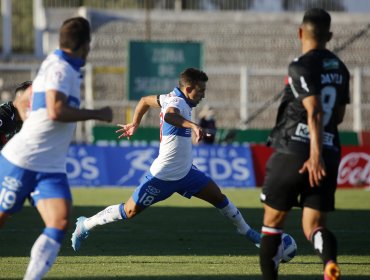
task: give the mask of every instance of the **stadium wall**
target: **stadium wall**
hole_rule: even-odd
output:
[[[127,80],[126,82],[129,40],[173,41],[178,42],[194,41],[204,43],[204,67],[210,77],[208,85],[206,103],[215,108],[219,126],[227,129],[240,128],[241,69],[245,66],[250,74],[259,70],[270,70],[262,75],[249,75],[248,80],[248,105],[245,109],[251,114],[282,89],[288,63],[300,53],[299,43],[296,36],[302,13],[274,13],[198,11],[172,11],[154,10],[148,14],[141,10],[104,10],[83,8],[79,9],[48,9],[46,11],[48,29],[49,46],[55,46],[55,30],[63,16],[68,17],[76,13],[83,15],[90,19],[93,29],[92,51],[89,59],[94,70],[92,79],[93,97],[95,104],[113,104],[116,115],[114,122],[124,122],[135,104],[127,105]],[[334,38],[328,47],[332,49],[340,49],[339,54],[351,70],[358,69],[361,82],[361,101],[348,106],[347,116],[341,128],[347,130],[358,129],[354,125],[359,114],[362,119],[362,130],[370,130],[370,54],[367,49],[370,44],[370,36],[366,35],[368,31],[368,14],[332,13]],[[247,128],[268,129],[274,124],[277,107],[277,101],[250,123]],[[156,112],[150,112],[143,122],[143,126],[157,126]],[[357,91],[356,82],[351,80],[351,92]],[[355,37],[360,31],[364,31],[363,35]],[[197,107],[195,114],[202,109]]]
[[[129,122],[136,104],[127,99],[127,45],[130,40],[146,40],[149,32],[151,40],[166,41],[198,41],[204,44],[204,67],[210,77],[206,99],[194,112],[195,117],[205,104],[215,108],[218,127],[230,130],[236,130],[241,128],[256,129],[270,129],[274,124],[278,102],[272,104],[244,128],[241,123],[241,110],[245,110],[251,115],[282,89],[288,63],[299,54],[299,45],[296,39],[296,32],[302,13],[272,13],[197,11],[152,11],[149,16],[144,11],[134,10],[99,10],[83,8],[46,8],[43,35],[46,53],[57,46],[57,30],[63,20],[71,16],[83,15],[89,18],[93,27],[92,51],[89,58],[91,65],[86,68],[85,82],[83,86],[83,106],[94,107],[109,105],[113,106],[115,118],[113,123]],[[353,75],[351,81],[352,103],[348,108],[344,123],[339,127],[343,130],[370,131],[370,55],[368,48],[370,41],[368,34],[368,14],[333,13],[333,24],[334,38],[329,47],[333,49],[343,46],[340,55],[350,68]],[[39,65],[36,61],[26,70],[21,68],[20,62],[7,59],[0,74],[1,91],[10,91],[22,80],[32,78]],[[76,141],[92,141],[91,128],[102,123],[88,122],[86,126],[79,125]],[[243,78],[241,69],[248,69],[248,106],[240,108],[241,85]],[[158,127],[157,111],[153,110],[144,118],[142,126]],[[361,92],[356,99],[353,92]],[[147,26],[148,19],[150,23],[150,31]],[[363,30],[362,36],[355,36]],[[11,67],[18,71],[9,70]]]

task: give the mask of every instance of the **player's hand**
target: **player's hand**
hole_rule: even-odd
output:
[[[301,169],[300,168],[299,173],[304,174],[302,173],[308,172],[309,178],[309,182],[311,187],[319,186],[321,182],[324,178],[326,175],[326,170],[325,165],[321,157],[317,160],[310,158],[303,164],[303,165]]]
[[[138,126],[139,125],[133,124],[135,123],[132,123],[124,125],[122,124],[117,124],[117,126],[121,127],[120,129],[116,130],[116,133],[121,134],[117,137],[120,139],[124,137],[127,137],[127,139],[131,139],[130,138],[135,132]]]
[[[112,122],[113,118],[113,112],[111,108],[109,107],[104,107],[98,110],[99,117],[97,118],[102,121],[111,122]]]
[[[202,140],[204,133],[203,129],[200,126],[196,125],[193,127],[194,135],[194,139],[195,143],[199,143]]]

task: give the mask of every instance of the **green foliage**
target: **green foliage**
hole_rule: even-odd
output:
[[[14,53],[29,54],[33,53],[34,45],[33,16],[33,1],[27,0],[18,0],[16,1],[12,1],[12,30],[13,28],[12,37],[13,51]]]
[[[71,279],[110,280],[116,279],[147,280],[161,279],[188,280],[202,279],[207,280],[252,280],[261,279],[258,261],[258,249],[242,237],[236,234],[232,225],[222,217],[218,211],[204,202],[194,198],[190,200],[174,194],[171,198],[148,209],[132,220],[110,224],[93,231],[79,253],[74,253],[70,246],[70,237],[72,229],[68,232],[56,263],[45,279]],[[337,195],[337,211],[330,215],[330,228],[336,233],[339,243],[339,260],[343,274],[347,280],[364,280],[370,278],[370,260],[369,243],[370,225],[368,225],[370,192],[362,190],[338,190]],[[22,211],[9,220],[5,227],[0,233],[0,279],[20,279],[27,266],[29,253],[33,243],[42,230],[43,225],[36,211],[30,207],[25,207]],[[305,280],[322,279],[322,264],[302,234],[300,221],[301,213],[298,209],[290,213],[285,230],[294,237],[298,245],[298,255],[289,263],[280,265],[281,280]],[[111,188],[103,189],[73,188],[74,202],[73,221],[80,215],[91,215],[103,209],[108,205],[118,203],[128,199],[134,189]],[[258,197],[260,190],[224,189],[224,193],[233,201],[253,227],[260,229],[262,220],[262,207]]]

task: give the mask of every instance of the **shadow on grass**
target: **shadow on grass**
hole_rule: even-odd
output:
[[[83,245],[81,251],[77,254],[70,248],[70,239],[72,228],[67,232],[60,254],[62,256],[96,256],[145,255],[149,256],[168,255],[198,255],[202,256],[221,255],[243,255],[257,256],[258,250],[243,237],[236,234],[233,226],[214,208],[194,207],[161,207],[153,206],[133,219],[126,221],[121,221],[101,227],[93,231],[88,239]],[[36,210],[30,207],[25,207],[21,212],[10,218],[4,228],[0,231],[1,257],[12,256],[28,256],[31,247],[37,237],[43,231],[43,224]],[[368,256],[369,241],[367,237],[370,232],[370,224],[363,222],[368,220],[369,211],[349,210],[343,210],[333,212],[329,226],[337,236],[339,244],[339,254]],[[298,255],[313,255],[313,250],[302,234],[300,221],[301,211],[295,210],[290,213],[286,226],[286,231],[294,237],[298,245]],[[262,209],[252,208],[240,208],[241,212],[250,225],[258,229],[260,228],[263,214]],[[73,224],[77,216],[90,216],[102,210],[102,207],[74,207],[72,220]],[[309,279],[307,278],[285,278],[289,279]],[[204,278],[208,279],[221,279],[219,278]]]

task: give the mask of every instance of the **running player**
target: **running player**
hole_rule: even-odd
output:
[[[337,181],[337,176],[340,159],[340,146],[338,134],[338,126],[344,118],[346,105],[349,101],[349,73],[343,62],[334,54],[325,48],[332,35],[330,31],[331,17],[327,12],[321,9],[311,9],[305,13],[299,31],[299,36],[302,46],[302,55],[291,63],[288,70],[289,84],[286,88],[278,112],[276,124],[271,135],[271,144],[276,150],[268,161],[266,168],[266,176],[260,200],[264,203],[264,214],[260,255],[260,264],[264,280],[272,280],[278,278],[278,271],[281,237],[287,214],[292,207],[297,206],[303,208],[302,219],[302,225],[305,236],[311,242],[314,249],[321,258],[324,266],[324,280],[331,280],[339,279],[340,271],[337,262],[337,242],[335,236],[326,226],[327,212],[334,210],[334,199]]]
[[[6,143],[22,128],[23,121],[26,117],[26,110],[29,105],[29,101],[31,90],[32,81],[26,81],[17,86],[14,93],[14,100],[12,101],[6,102],[0,105],[0,151]]]
[[[161,139],[160,143],[159,154],[152,164],[142,183],[136,189],[127,202],[110,206],[90,218],[78,217],[76,224],[76,228],[72,236],[72,246],[75,251],[80,249],[81,241],[85,239],[93,228],[112,222],[132,218],[150,206],[169,197],[173,194],[177,193],[189,199],[194,196],[212,204],[236,226],[238,233],[243,235],[259,247],[260,235],[247,224],[239,211],[221,191],[214,181],[194,166],[192,160],[192,141],[191,137],[193,131],[197,143],[203,138],[203,130],[199,125],[191,121],[192,108],[196,106],[205,97],[206,85],[208,78],[206,74],[198,69],[188,68],[179,75],[179,86],[169,93],[164,95],[155,95],[143,97],[138,104],[134,113],[133,122],[125,125],[118,125],[122,128],[116,131],[121,134],[119,138],[133,136],[143,117],[150,107],[161,108],[160,115]]]
[[[60,48],[52,53],[44,60],[32,86],[31,110],[20,131],[5,146],[0,157],[0,226],[2,226],[9,215],[13,214],[21,209],[26,198],[30,196],[46,226],[43,232],[34,243],[31,252],[31,258],[24,279],[29,280],[39,280],[49,271],[57,256],[68,225],[72,198],[66,174],[66,155],[75,127],[75,122],[93,119],[108,121],[112,121],[112,110],[108,107],[97,110],[79,109],[80,101],[80,85],[82,77],[80,69],[85,63],[90,47],[90,29],[89,22],[82,17],[67,19],[60,28],[59,37]]]

